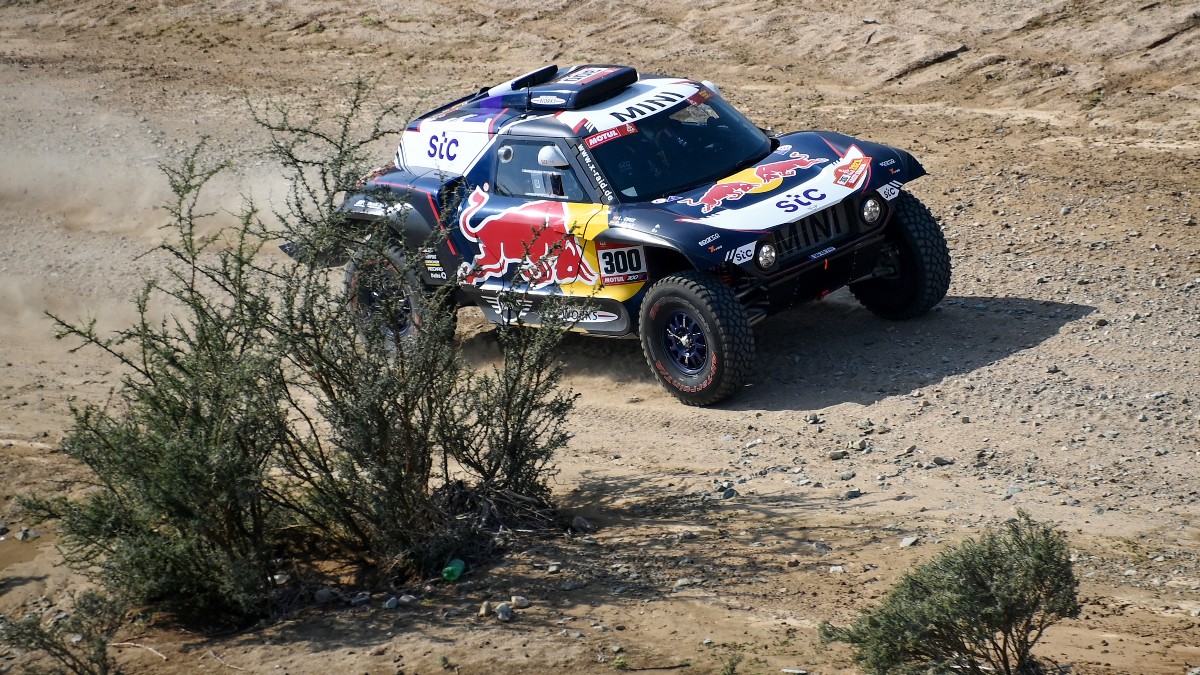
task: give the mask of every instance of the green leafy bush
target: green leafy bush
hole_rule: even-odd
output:
[[[1023,512],[997,530],[954,547],[903,576],[880,605],[867,611],[848,629],[822,624],[822,638],[853,644],[855,660],[869,673],[910,674],[948,671],[1013,675],[1042,672],[1030,651],[1048,627],[1061,618],[1078,616],[1077,587],[1064,535],[1048,524],[1038,523]]]
[[[550,455],[568,440],[563,428],[576,396],[561,391],[557,347],[565,326],[532,332],[514,326],[500,329],[503,363],[479,373],[467,366],[453,337],[454,321],[440,295],[419,299],[431,307],[414,339],[397,342],[384,330],[412,298],[384,297],[378,312],[356,312],[340,286],[341,270],[326,263],[352,254],[399,257],[401,278],[418,259],[384,223],[366,230],[348,228],[337,197],[356,188],[371,144],[397,130],[395,107],[384,106],[363,124],[369,87],[358,81],[339,108],[298,114],[276,105],[254,114],[272,138],[268,155],[281,162],[293,185],[275,224],[265,223],[248,203],[235,225],[214,236],[200,235],[207,215],[196,210],[201,191],[226,164],[205,164],[202,144],[178,167],[164,167],[176,198],[166,207],[172,217],[162,249],[173,262],[165,279],[150,281],[136,301],[138,322],[110,337],[55,316],[61,336],[75,338],[123,363],[127,373],[110,404],[79,407],[62,449],[91,470],[90,489],[74,498],[24,500],[33,513],[61,521],[61,546],[69,563],[101,582],[112,594],[166,609],[193,620],[232,619],[242,621],[269,616],[283,590],[276,580],[329,560],[353,561],[385,574],[426,572],[453,557],[471,557],[505,518],[504,510],[546,509]],[[299,243],[299,260],[283,262],[262,253],[265,246],[283,236]]]

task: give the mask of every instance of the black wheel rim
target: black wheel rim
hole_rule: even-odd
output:
[[[391,342],[403,338],[412,332],[413,327],[411,298],[403,284],[392,274],[385,270],[370,270],[364,275],[360,275],[358,279],[356,299],[356,308],[362,318],[375,318],[380,321],[380,329],[385,340]]]
[[[686,311],[676,310],[669,317],[663,328],[662,341],[670,362],[685,375],[694,376],[700,373],[706,365],[708,358],[707,340],[699,323]]]

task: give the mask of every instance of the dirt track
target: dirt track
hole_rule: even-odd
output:
[[[364,608],[309,612],[260,631],[212,640],[159,629],[136,638],[167,657],[128,647],[121,659],[135,673],[243,668],[250,672],[441,672],[443,658],[467,672],[611,672],[615,645],[633,668],[692,664],[686,672],[717,672],[735,651],[746,655],[738,672],[854,672],[847,649],[819,646],[814,627],[822,620],[846,623],[915,562],[1022,509],[1062,524],[1075,551],[1085,612],[1053,629],[1036,652],[1078,673],[1183,673],[1200,661],[1200,11],[1187,2],[927,2],[869,12],[807,1],[782,4],[660,1],[643,10],[616,3],[224,2],[211,9],[181,2],[45,1],[0,4],[0,524],[23,525],[13,494],[52,489],[69,464],[53,449],[69,419],[69,397],[101,402],[116,380],[111,363],[53,340],[45,310],[117,326],[133,316],[128,299],[157,264],[151,255],[167,186],[156,168],[208,133],[217,148],[239,154],[259,145],[242,99],[301,101],[338,95],[335,83],[360,74],[380,75],[383,92],[419,109],[547,63],[613,62],[713,81],[754,120],[778,129],[829,128],[911,150],[931,173],[911,187],[943,220],[955,264],[950,298],[923,320],[895,325],[873,318],[843,293],[761,324],[756,383],[725,407],[701,410],[680,406],[651,381],[636,342],[571,338],[564,353],[574,387],[583,393],[557,487],[559,502],[601,526],[591,539],[536,543],[455,588],[413,586],[421,605],[383,610],[386,593]],[[80,582],[55,565],[51,534],[20,543],[11,534],[0,545],[0,611],[13,615],[43,598],[53,605]],[[234,209],[243,189],[267,196],[277,184],[269,165],[246,157],[241,184],[221,186],[221,204]],[[479,603],[516,593],[534,601],[510,626],[476,618]],[[464,314],[466,348],[487,350],[485,331]],[[837,462],[828,451],[862,445]],[[718,500],[727,480],[741,496]],[[0,654],[0,672],[23,661]]]

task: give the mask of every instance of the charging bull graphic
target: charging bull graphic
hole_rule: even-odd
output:
[[[460,275],[465,283],[476,284],[505,275],[512,263],[520,263],[518,277],[537,289],[553,284],[565,284],[577,281],[592,284],[598,277],[588,263],[578,239],[569,231],[569,212],[566,203],[551,201],[533,201],[499,212],[473,224],[470,219],[486,205],[490,195],[477,187],[468,198],[459,222],[460,229],[467,239],[478,244],[479,252],[471,262],[463,264]]]
[[[740,200],[745,194],[753,192],[765,192],[775,189],[782,178],[795,176],[797,171],[827,162],[827,158],[811,158],[806,154],[792,152],[788,159],[764,164],[738,172],[725,181],[716,183],[697,199],[686,198],[679,201],[689,206],[701,206],[703,214],[708,214],[726,201]]]

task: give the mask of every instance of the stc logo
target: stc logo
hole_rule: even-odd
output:
[[[472,223],[471,219],[483,209],[490,195],[477,187],[467,199],[468,203],[460,217],[460,229],[467,239],[478,244],[479,252],[471,262],[463,264],[459,275],[465,283],[476,284],[504,275],[512,263],[519,263],[520,267],[517,276],[537,289],[549,285],[575,282],[594,283],[598,276],[584,258],[582,246],[568,230],[568,206],[561,202],[537,201],[510,208]]]
[[[432,158],[454,161],[457,157],[456,149],[459,145],[459,141],[454,138],[447,138],[445,131],[441,135],[435,134],[430,138],[427,155]]]

